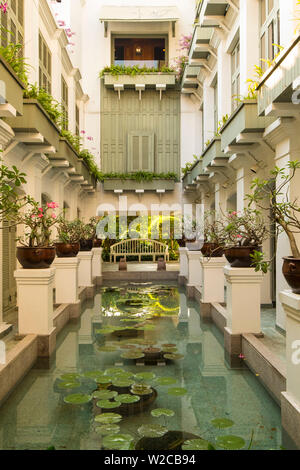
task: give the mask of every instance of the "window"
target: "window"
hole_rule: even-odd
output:
[[[154,172],[154,134],[149,133],[145,132],[133,132],[128,135],[128,172],[147,171]]]
[[[1,28],[1,46],[6,47],[9,42],[16,44],[18,43],[23,44],[24,30],[24,0],[9,0],[8,3],[8,8],[6,13],[1,12],[0,14],[2,30]]]
[[[124,66],[135,66],[133,65],[159,68],[165,64],[166,58],[166,42],[165,38],[158,37],[156,38],[137,37],[133,38],[119,37],[114,39],[114,64]]]
[[[69,105],[68,98],[68,87],[66,82],[63,76],[61,76],[61,102],[64,116],[62,125],[64,130],[67,130],[68,128],[68,103]]]
[[[232,111],[233,111],[237,108],[238,104],[238,98],[240,94],[240,43],[238,42],[234,48],[231,54],[231,84],[232,106]]]
[[[218,128],[218,83],[217,81],[214,87],[214,131],[217,132]]]
[[[280,19],[279,0],[260,0],[260,51],[261,59],[272,61],[276,55],[279,51],[278,45],[280,45]],[[262,60],[262,68],[265,69],[267,64]]]
[[[80,113],[79,106],[76,105],[75,108],[75,125],[76,127],[75,132],[78,137],[80,134]]]
[[[43,37],[40,32],[39,37],[39,86],[49,93],[51,94],[51,72],[52,66],[51,62],[52,60],[51,53]]]

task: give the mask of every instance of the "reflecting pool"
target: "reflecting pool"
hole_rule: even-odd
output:
[[[79,321],[67,325],[57,338],[56,358],[50,369],[33,368],[0,409],[0,449],[46,449],[50,447],[57,449],[200,449],[204,448],[237,449],[279,449],[281,445],[281,427],[280,410],[253,374],[246,368],[232,371],[224,362],[223,336],[214,325],[201,322],[198,303],[187,299],[184,290],[173,284],[147,284],[121,283],[117,285],[108,285],[99,289],[93,301],[88,302]]]

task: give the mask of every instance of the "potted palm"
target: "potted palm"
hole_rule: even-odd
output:
[[[226,238],[226,234],[224,232],[223,221],[217,218],[215,211],[206,211],[204,215],[204,242],[203,246],[201,250],[202,254],[206,257],[222,257],[224,253],[224,247]]]
[[[59,258],[70,257],[75,257],[78,253],[80,249],[80,245],[79,241],[81,236],[81,222],[78,220],[71,221],[67,221],[64,217],[59,217],[57,224],[58,240],[55,244],[56,249],[56,253]]]
[[[296,240],[296,234],[300,234],[300,222],[299,218],[300,212],[300,206],[296,198],[291,201],[289,196],[290,184],[300,166],[300,161],[289,161],[286,168],[275,167],[270,173],[269,178],[265,180],[255,179],[252,184],[251,188],[253,193],[246,196],[249,201],[249,207],[253,204],[262,210],[266,211],[272,223],[276,223],[276,236],[285,231],[288,238],[292,255],[283,258],[283,274],[287,282],[295,294],[300,294],[300,250]],[[257,270],[267,271],[271,264],[270,261],[264,261],[263,254],[255,253],[253,257]]]
[[[225,241],[226,245],[224,252],[226,258],[232,267],[241,268],[248,268],[253,266],[253,256],[257,253],[262,253],[262,244],[269,236],[269,231],[267,228],[261,213],[257,210],[252,210],[249,208],[243,211],[243,213],[231,212],[226,216],[223,222],[224,224],[224,234],[227,236]]]
[[[55,247],[51,242],[51,229],[56,223],[57,216],[55,211],[58,207],[58,204],[54,202],[49,203],[40,206],[38,202],[31,198],[27,199],[30,208],[23,213],[19,213],[16,220],[17,224],[25,226],[25,234],[17,239],[22,246],[17,246],[17,258],[24,269],[38,269],[49,268],[55,258],[56,251]]]

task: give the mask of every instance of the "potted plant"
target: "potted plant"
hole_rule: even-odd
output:
[[[25,225],[25,234],[17,240],[23,245],[17,247],[17,258],[24,269],[38,269],[49,268],[55,258],[56,251],[55,246],[50,242],[51,234],[51,227],[55,225],[57,221],[57,216],[54,210],[58,207],[58,203],[52,202],[41,206],[33,198],[28,199],[28,204],[32,207],[23,214],[20,212],[17,218],[17,224]]]
[[[79,220],[67,221],[64,217],[60,217],[57,222],[58,240],[55,244],[56,249],[56,253],[59,258],[68,257],[75,257],[80,249],[80,244],[79,242],[81,234],[81,224]]]
[[[101,218],[96,216],[95,216],[91,218],[89,223],[90,223],[93,228],[93,246],[96,247],[101,247],[102,245],[102,239],[98,239],[97,236],[97,225],[99,222]]]
[[[243,211],[243,213],[231,212],[225,217],[224,224],[224,233],[226,236],[226,247],[224,251],[226,258],[232,267],[241,268],[247,268],[252,267],[254,263],[253,256],[257,253],[262,252],[262,247],[263,241],[269,237],[269,231],[266,226],[265,222],[260,212],[256,210],[252,210],[248,208]]]
[[[222,220],[216,218],[216,214],[215,211],[206,211],[204,215],[204,243],[201,249],[202,254],[206,257],[222,257],[224,253],[224,247],[226,238],[226,234],[224,233],[224,229]]]
[[[290,184],[300,166],[300,161],[289,161],[286,168],[275,167],[271,172],[267,180],[254,179],[251,188],[253,190],[252,194],[248,194],[249,206],[254,204],[259,208],[266,211],[272,223],[276,225],[275,233],[277,237],[281,232],[285,232],[288,238],[292,255],[283,258],[283,274],[287,282],[295,294],[300,294],[300,250],[296,240],[296,234],[300,233],[300,206],[297,199],[290,201],[289,194]],[[253,259],[257,270],[267,271],[271,265],[271,261],[265,261],[263,254],[255,253]]]
[[[90,222],[86,224],[81,221],[79,221],[80,225],[80,251],[91,251],[93,247],[94,237],[95,239],[95,228],[94,224]]]

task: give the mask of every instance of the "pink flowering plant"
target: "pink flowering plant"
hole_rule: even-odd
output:
[[[247,208],[241,213],[234,211],[229,212],[224,218],[223,224],[225,237],[225,243],[227,247],[245,246],[246,247],[261,247],[263,242],[270,236],[270,232],[260,211]]]
[[[51,246],[51,234],[52,232],[51,228],[57,223],[57,217],[56,210],[58,206],[57,202],[52,202],[41,205],[32,198],[29,201],[30,209],[23,213],[20,213],[18,219],[18,225],[25,225],[25,231],[23,236],[18,238],[18,240],[23,246],[27,246],[32,248],[41,247],[47,247]]]

